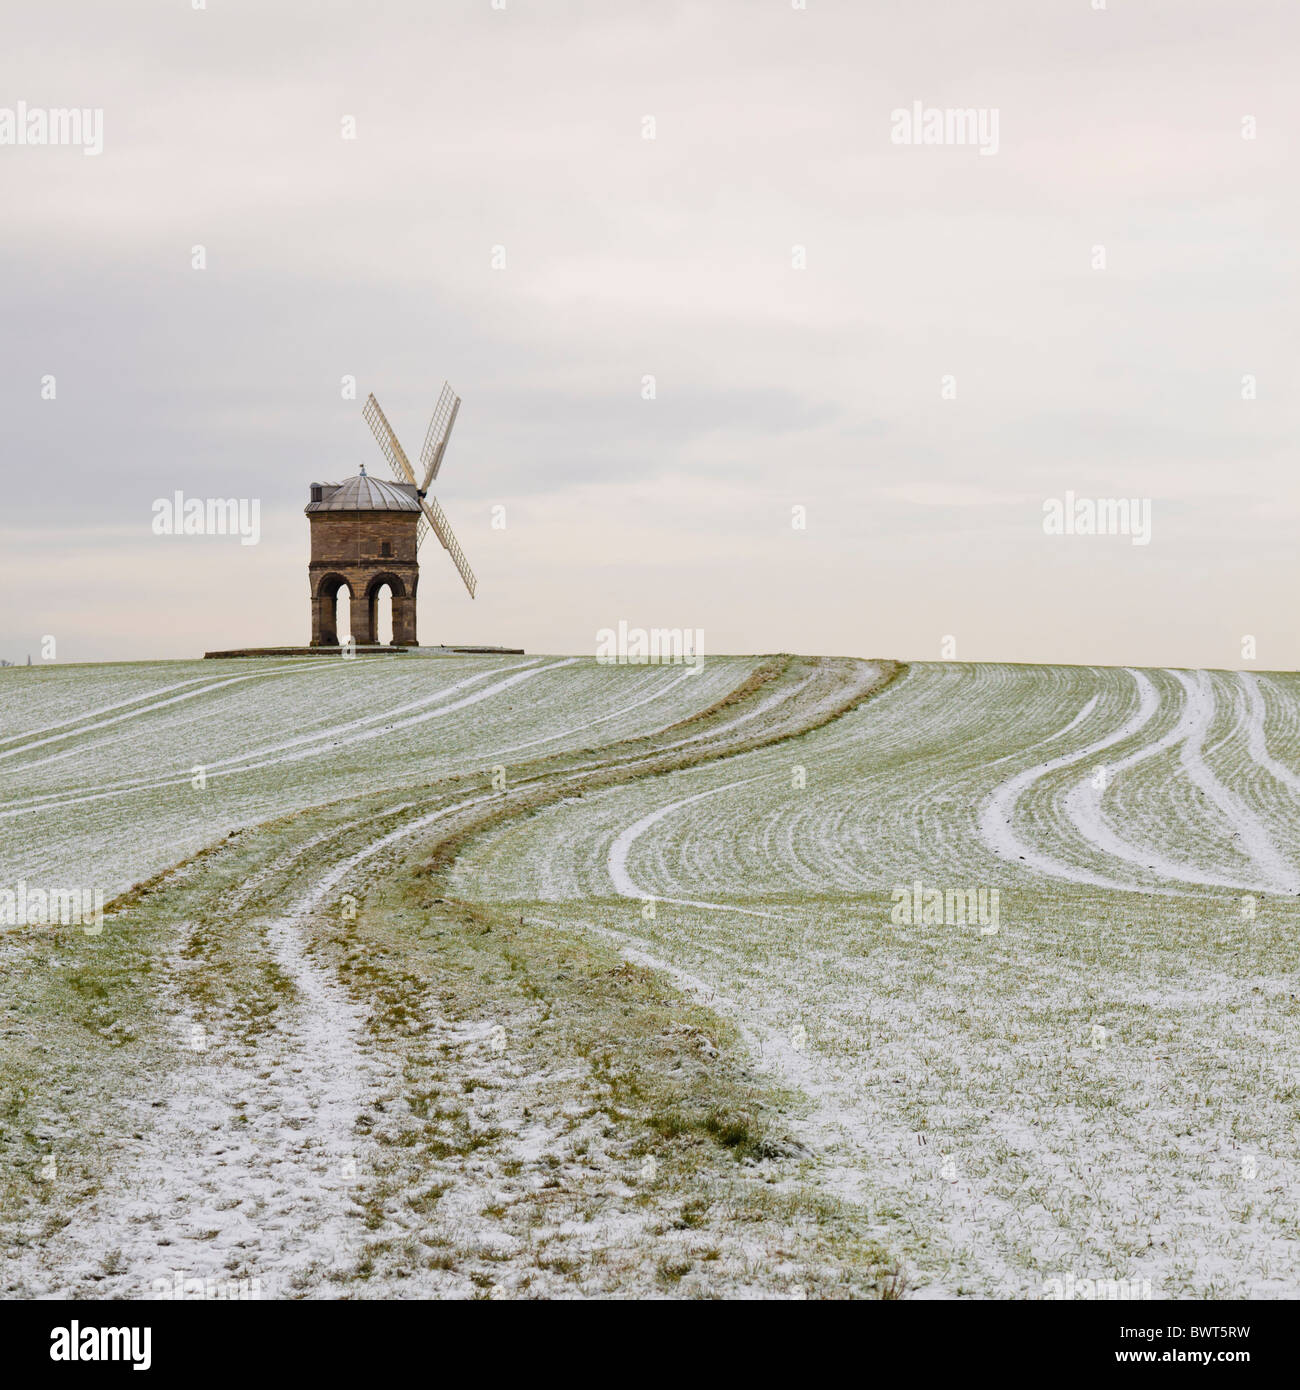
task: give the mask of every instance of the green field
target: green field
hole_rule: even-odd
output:
[[[1295,941],[1300,887],[1300,688],[1292,675],[725,656],[700,668],[601,666],[587,659],[411,656],[0,670],[0,886],[102,892],[104,925],[18,923],[0,937],[5,1042],[0,1134],[8,1291],[148,1297],[159,1280],[265,1296],[528,1295],[1049,1296],[1055,1279],[1122,1281],[1160,1298],[1294,1295],[1300,1138]]]

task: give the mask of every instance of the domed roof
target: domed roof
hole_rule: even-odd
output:
[[[320,500],[313,500],[305,509],[308,513],[328,511],[356,511],[421,512],[414,484],[392,482],[366,474],[363,468],[359,475],[340,484],[313,484],[313,490],[319,486],[321,490]]]

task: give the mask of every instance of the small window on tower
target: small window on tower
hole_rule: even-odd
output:
[[[381,556],[388,557],[392,555],[392,547],[391,542],[385,541],[381,543],[381,548],[380,550]]]

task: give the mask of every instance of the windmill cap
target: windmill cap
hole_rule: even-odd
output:
[[[374,511],[419,513],[421,509],[414,484],[392,482],[365,474],[364,468],[359,475],[340,484],[312,484],[321,488],[321,500],[309,503],[305,510],[309,513],[329,511]]]

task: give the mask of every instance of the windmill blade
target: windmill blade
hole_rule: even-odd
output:
[[[444,382],[443,388],[433,413],[419,459],[425,470],[422,483],[419,489],[421,493],[426,492],[440,470],[443,455],[461,402],[448,383]]]
[[[460,574],[472,598],[475,596],[476,579],[460,546],[451,530],[445,514],[435,499],[431,497],[420,497],[420,503],[429,526],[437,536],[444,548],[448,551]]]
[[[363,411],[363,416],[390,465],[392,471],[399,482],[407,482],[418,487],[413,471],[405,453],[372,392]]]

